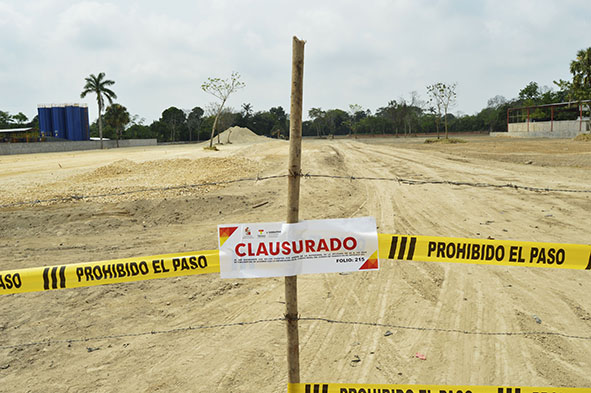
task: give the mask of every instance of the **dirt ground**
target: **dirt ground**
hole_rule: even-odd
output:
[[[338,324],[319,321],[300,321],[301,365],[302,382],[401,383],[591,387],[591,281],[586,271],[413,262],[383,261],[379,272],[299,276],[299,308],[302,317],[319,317],[365,324]],[[232,324],[279,318],[285,313],[283,279],[222,280],[215,274],[76,289],[2,296],[0,304],[0,392],[191,392],[286,392],[286,335],[283,321],[186,330],[188,326]],[[234,133],[234,143],[222,145],[217,152],[203,150],[202,145],[175,145],[79,152],[0,156],[0,205],[63,197],[67,200],[0,207],[0,270],[217,248],[216,226],[223,223],[283,221],[286,215],[286,178],[167,190],[140,190],[286,173],[288,142]],[[406,185],[396,182],[302,178],[301,220],[374,215],[381,233],[471,237],[590,244],[591,193],[544,192],[445,185]],[[562,140],[527,140],[471,136],[462,145],[423,144],[420,138],[304,140],[303,173],[517,184],[526,186],[591,190],[591,143]],[[70,197],[132,191],[136,193],[80,199]],[[562,333],[540,336],[531,332]],[[148,333],[178,329],[168,333]]]

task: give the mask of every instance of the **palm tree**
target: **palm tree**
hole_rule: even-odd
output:
[[[102,72],[95,76],[94,74],[90,74],[90,76],[85,78],[86,83],[80,97],[83,98],[89,93],[95,93],[97,96],[98,110],[99,138],[100,136],[101,149],[103,149],[102,118],[102,111],[104,107],[104,97],[106,97],[110,104],[117,98],[115,93],[106,86],[112,86],[115,82],[111,80],[104,79],[106,73]]]
[[[573,75],[573,88],[577,100],[582,100],[591,99],[591,47],[587,48],[588,49],[578,51],[576,59],[571,62],[570,66],[570,70]]]
[[[117,142],[117,147],[119,147],[119,141],[122,136],[122,133],[125,127],[130,121],[130,117],[129,113],[125,107],[119,104],[115,103],[107,107],[105,114],[105,123],[109,126],[114,128],[116,132]]]

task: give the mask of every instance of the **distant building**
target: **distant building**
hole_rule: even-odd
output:
[[[41,139],[38,132],[34,128],[29,127],[25,128],[0,129],[0,142],[6,143],[27,142],[31,142],[38,141]]]
[[[591,131],[590,112],[590,108],[591,100],[576,102],[566,102],[532,106],[508,108],[507,113],[507,130],[509,136],[526,137],[572,138],[579,134]]]
[[[74,141],[82,141],[89,140],[89,122],[88,109],[86,104],[64,104],[60,105],[38,105],[39,130],[42,137],[47,137],[71,140]]]

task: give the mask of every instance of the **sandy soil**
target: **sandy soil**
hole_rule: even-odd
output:
[[[591,283],[588,272],[430,263],[384,261],[380,272],[300,276],[299,301],[301,316],[396,325],[400,328],[300,321],[302,381],[591,387]],[[223,280],[213,274],[71,290],[3,296],[0,305],[0,391],[5,392],[185,392],[278,392],[286,390],[285,329],[281,321],[115,338],[96,337],[280,318],[284,311],[283,279]],[[217,223],[283,221],[286,214],[286,179],[281,179],[166,191],[157,191],[0,208],[0,270],[215,248]],[[441,185],[404,185],[393,182],[303,178],[300,219],[330,218],[375,215],[380,232],[578,243],[590,243],[591,193],[548,193]],[[21,201],[125,191],[285,173],[288,142],[240,136],[235,130],[232,144],[225,144],[216,152],[203,150],[201,145],[178,145],[85,152],[0,156],[0,205]],[[540,187],[590,189],[591,144],[562,140],[525,140],[479,137],[458,145],[424,145],[421,139],[304,140],[303,171],[309,173],[522,184]],[[486,335],[477,332],[537,332],[541,331],[588,337],[584,339],[553,335]],[[6,346],[50,340],[84,340],[40,345]],[[473,334],[453,333],[445,329],[459,329]],[[426,361],[415,357],[416,352],[426,355]]]

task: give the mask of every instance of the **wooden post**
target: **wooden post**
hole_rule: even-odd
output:
[[[302,114],[303,90],[304,41],[294,36],[293,40],[291,97],[290,116],[290,142],[289,146],[287,223],[297,223],[299,219],[299,200],[301,165]],[[298,315],[297,298],[297,276],[286,276],[285,285],[287,340],[288,383],[300,383]]]

